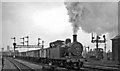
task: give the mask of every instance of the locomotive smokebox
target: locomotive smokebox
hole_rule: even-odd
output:
[[[77,42],[77,35],[75,33],[73,36],[73,42]]]

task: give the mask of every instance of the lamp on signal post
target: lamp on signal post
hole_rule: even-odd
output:
[[[25,41],[27,44],[28,47],[29,43],[29,36],[24,37],[27,38],[27,41]]]
[[[16,38],[14,37],[10,39],[13,39],[14,43],[16,42]]]
[[[23,40],[21,43],[22,43],[24,47],[24,36],[23,38],[19,38]]]
[[[40,43],[41,38],[38,38],[38,45],[39,47]]]
[[[16,38],[14,37],[12,38],[10,38],[14,40],[13,45],[14,49],[14,53],[15,52],[16,44]]]
[[[41,44],[42,44],[42,48],[41,46],[42,50],[44,46],[44,41],[40,38],[38,38],[38,46]],[[42,43],[40,43],[40,39],[42,42]]]
[[[24,47],[24,36],[23,38],[19,38],[23,40],[22,41],[21,43],[23,44]]]
[[[42,39],[42,50],[44,47],[44,41]]]

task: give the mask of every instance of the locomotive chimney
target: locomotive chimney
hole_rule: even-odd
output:
[[[73,42],[77,42],[77,35],[75,33],[73,36]]]

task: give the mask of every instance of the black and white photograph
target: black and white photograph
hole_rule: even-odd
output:
[[[120,22],[119,18],[120,14],[120,4],[119,0],[65,0],[1,0],[0,5],[0,70],[3,71],[120,71],[120,26],[119,22]]]

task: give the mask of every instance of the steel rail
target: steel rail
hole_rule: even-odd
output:
[[[7,60],[8,60],[16,67],[18,71],[24,71],[28,70],[31,71],[35,71],[35,70],[27,66],[26,65],[15,60],[10,58],[7,58]],[[28,68],[26,69],[22,69],[23,66],[24,67]],[[22,67],[21,67],[21,66],[22,66]]]

